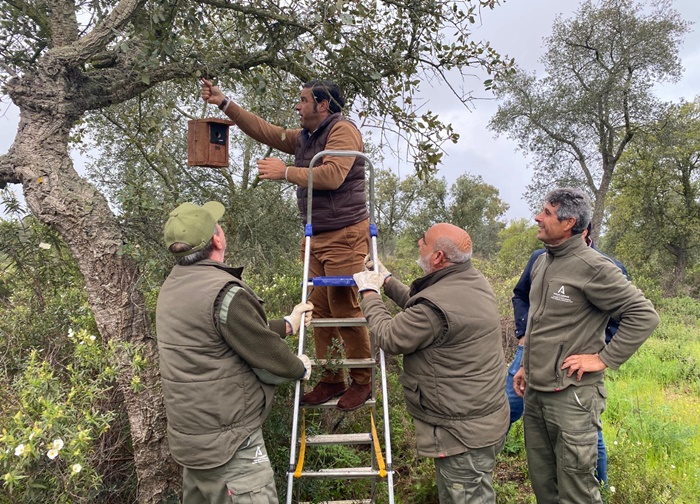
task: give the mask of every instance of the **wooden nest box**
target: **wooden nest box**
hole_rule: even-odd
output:
[[[229,120],[214,118],[188,120],[188,166],[194,166],[213,167],[220,168],[229,166],[229,142],[228,127],[234,123]]]

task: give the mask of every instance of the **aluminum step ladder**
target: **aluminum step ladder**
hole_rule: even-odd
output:
[[[387,485],[388,504],[394,503],[387,380],[385,354],[375,344],[370,334],[372,353],[378,358],[334,360],[330,362],[324,359],[311,359],[313,367],[323,367],[331,365],[343,368],[371,368],[372,394],[366,403],[357,412],[369,412],[368,432],[362,433],[306,435],[306,411],[314,409],[336,409],[338,398],[316,406],[305,406],[300,403],[303,392],[302,381],[296,381],[286,503],[293,504],[294,482],[300,479],[367,479],[371,481],[370,498],[357,500],[321,501],[328,504],[375,503],[378,482],[385,481]],[[338,151],[326,150],[315,155],[311,161],[308,179],[307,223],[305,227],[305,248],[302,291],[302,302],[307,302],[310,286],[355,286],[353,276],[323,277],[309,278],[309,272],[312,231],[312,198],[313,190],[312,169],[319,158],[329,155],[341,157],[358,157],[365,160],[365,167],[369,174],[370,252],[372,258],[377,258],[377,231],[374,219],[374,168],[367,155],[358,151]],[[304,470],[304,460],[307,448],[331,445],[367,445],[371,451],[370,466],[338,468],[323,468],[316,470]],[[334,327],[367,326],[366,318],[347,318],[343,319],[312,319],[311,327]],[[383,436],[378,434],[375,421],[377,408],[378,374],[381,387],[381,399],[383,415]],[[298,356],[305,353],[306,329],[302,323],[299,332]],[[384,445],[384,452],[381,448],[380,437]]]

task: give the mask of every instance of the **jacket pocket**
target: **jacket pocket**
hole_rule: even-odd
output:
[[[232,481],[226,483],[231,502],[237,504],[277,504],[278,500],[272,468],[268,466],[263,470],[250,473],[244,474]]]
[[[563,344],[560,344],[558,349],[554,363],[554,376],[556,383],[557,388],[561,388],[563,384],[563,374],[561,368],[562,364]]]
[[[403,387],[404,396],[407,404],[407,408],[409,412],[414,411],[424,411],[421,402],[421,394],[418,380],[414,377],[406,373],[404,373],[399,376],[398,381]]]

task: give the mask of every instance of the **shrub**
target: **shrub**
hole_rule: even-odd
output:
[[[4,414],[0,419],[0,469],[4,490],[11,502],[94,502],[103,487],[102,477],[97,467],[104,456],[100,444],[115,418],[115,413],[105,406],[109,400],[115,373],[110,365],[112,350],[101,345],[99,339],[83,330],[68,335],[73,358],[64,362],[52,362],[39,350],[32,350],[22,371],[5,390]]]

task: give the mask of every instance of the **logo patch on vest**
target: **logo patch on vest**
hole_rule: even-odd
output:
[[[566,293],[565,291],[565,287],[562,285],[551,297],[552,300],[569,303],[573,303],[572,302],[570,298]]]

